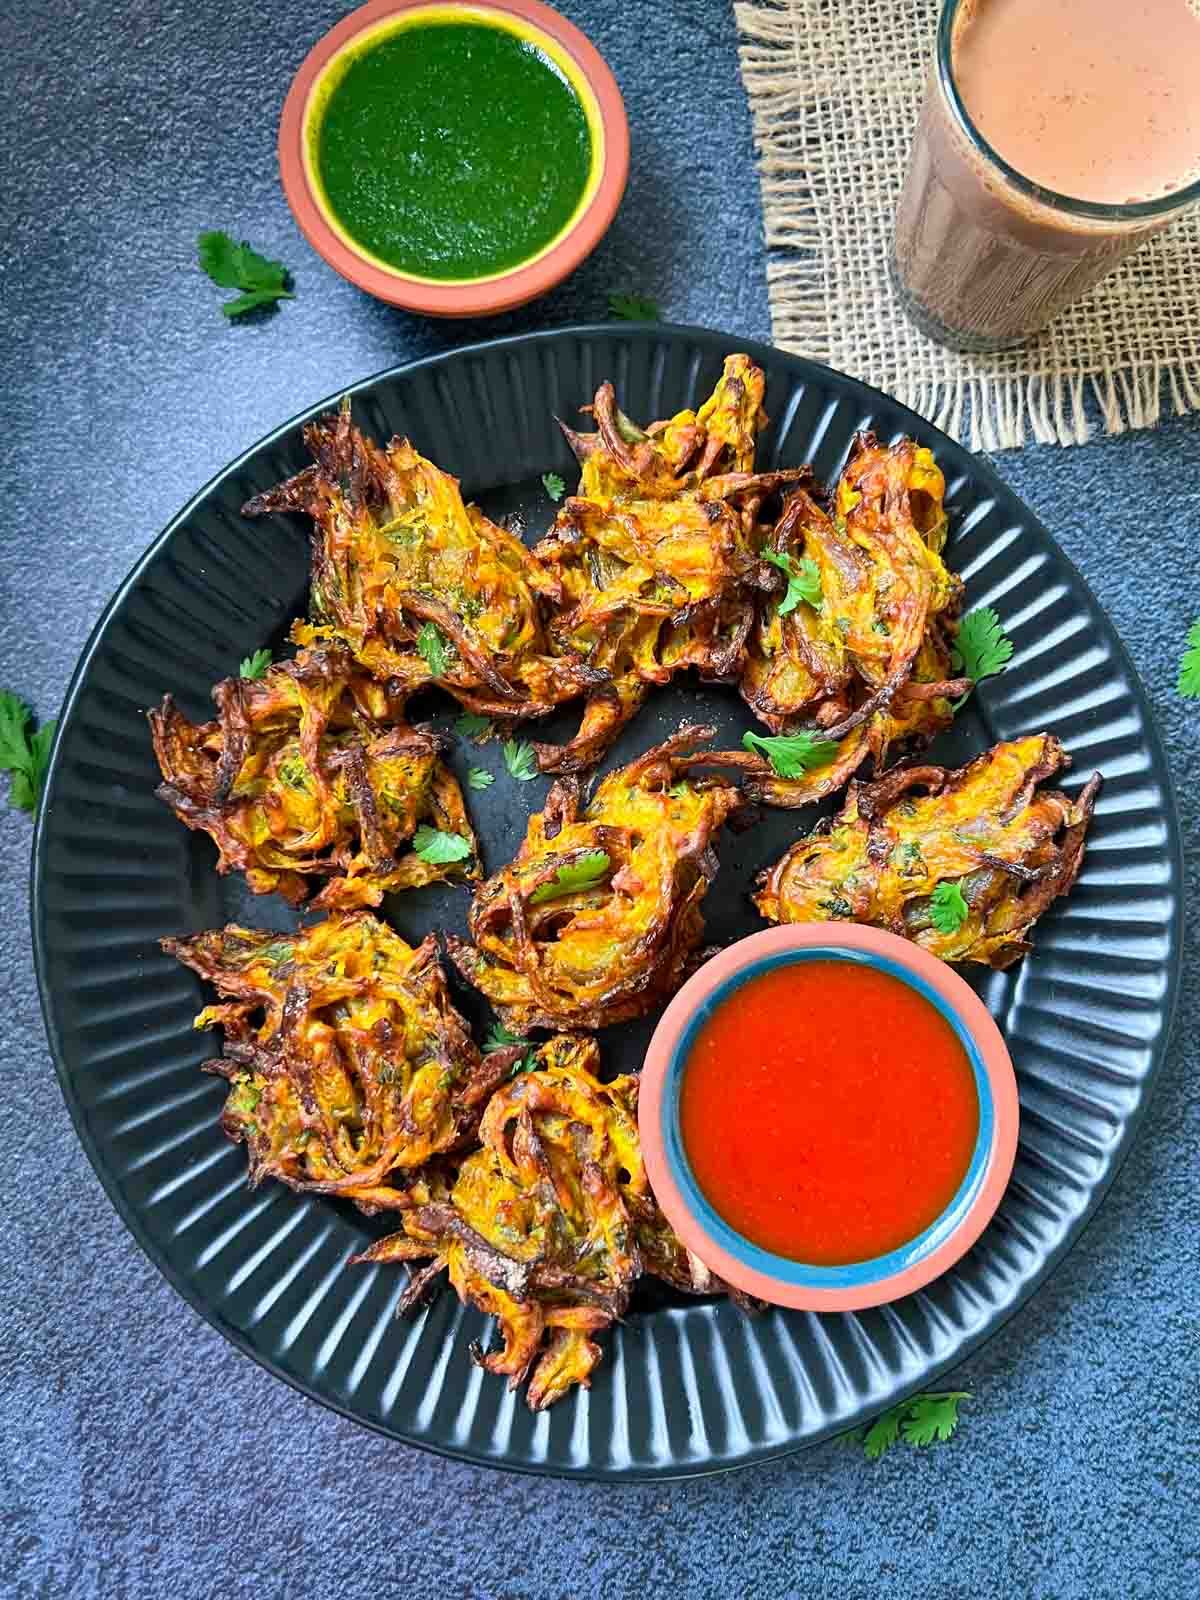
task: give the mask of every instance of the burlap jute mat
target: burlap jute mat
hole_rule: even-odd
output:
[[[974,449],[1007,449],[1029,440],[1082,444],[1090,433],[1085,395],[1091,389],[1107,432],[1153,426],[1167,409],[1179,414],[1200,409],[1200,213],[1195,210],[1147,243],[1035,341],[1018,350],[983,356],[951,352],[919,333],[905,318],[887,277],[892,220],[932,52],[939,6],[934,0],[759,0],[735,5],[742,73],[753,117],[768,249],[768,282],[775,342],[860,378],[897,397]]]

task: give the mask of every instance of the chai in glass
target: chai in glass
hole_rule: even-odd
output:
[[[965,349],[998,349],[1022,343],[1105,275],[1126,255],[1200,196],[1200,0],[946,0],[940,21],[936,55],[897,215],[892,271],[906,310],[918,326],[942,342]]]

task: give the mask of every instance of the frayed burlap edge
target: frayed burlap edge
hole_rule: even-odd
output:
[[[831,9],[818,0],[740,0],[735,8],[741,73],[751,110],[763,207],[773,337],[777,345],[846,371],[887,392],[974,450],[1001,450],[1033,441],[1066,445],[1086,443],[1096,411],[1107,434],[1153,427],[1168,409],[1177,416],[1200,411],[1200,340],[1187,336],[1194,350],[1164,358],[1154,345],[1174,342],[1171,328],[1148,329],[1151,351],[1116,359],[1073,347],[1070,313],[1028,348],[982,357],[951,352],[922,336],[904,320],[887,277],[885,249],[878,248],[880,225],[890,230],[890,202],[885,217],[874,218],[872,293],[877,289],[879,319],[900,319],[914,357],[903,370],[872,359],[872,339],[857,348],[837,319],[846,291],[830,261],[829,208],[840,204],[837,185],[846,181],[844,145],[832,136],[830,107],[835,97],[851,95],[856,45],[866,30],[889,27],[883,14],[893,11],[895,27],[931,40],[937,0],[920,0],[878,9],[878,0],[836,0],[843,14],[852,14],[848,32],[830,28]],[[918,57],[891,76],[891,130],[881,136],[896,142],[895,127],[914,127],[925,73]],[[870,100],[864,113],[880,118],[886,90]],[[880,74],[880,52],[863,48],[860,55]],[[1169,301],[1158,313],[1165,320],[1172,315]],[[1200,271],[1199,251],[1188,271]]]

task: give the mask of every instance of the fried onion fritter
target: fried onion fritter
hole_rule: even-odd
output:
[[[697,411],[686,410],[643,431],[618,409],[612,383],[601,385],[590,408],[598,430],[587,436],[563,429],[583,469],[579,489],[561,507],[554,524],[533,554],[561,591],[549,629],[557,647],[603,675],[589,699],[580,733],[566,746],[536,746],[543,771],[578,772],[599,759],[650,689],[693,667],[708,681],[737,681],[752,620],[754,588],[772,580],[756,556],[752,537],[764,498],[809,475],[807,470],[754,474],[755,437],[765,425],[763,372],[744,355],[729,356],[714,392]]]
[[[396,438],[381,448],[352,424],[348,400],[338,411],[305,426],[304,439],[316,463],[242,507],[245,515],[299,511],[313,519],[310,622],[294,624],[292,638],[301,645],[342,640],[358,665],[403,697],[435,682],[470,710],[485,716],[513,720],[538,716],[592,688],[600,676],[575,655],[556,656],[548,647],[536,598],[559,599],[559,583],[514,535],[463,502],[458,481],[418,453],[407,440]]]
[[[402,1231],[385,1237],[355,1259],[360,1262],[433,1261],[414,1275],[400,1304],[403,1311],[421,1299],[443,1267],[461,1300],[498,1319],[501,1349],[487,1354],[475,1346],[471,1354],[482,1367],[517,1386],[531,1373],[526,1397],[532,1410],[545,1409],[578,1383],[586,1386],[602,1352],[594,1337],[623,1315],[638,1275],[649,1270],[690,1293],[722,1293],[726,1286],[685,1250],[656,1205],[642,1159],[636,1119],[637,1078],[599,1082],[599,1051],[594,1039],[560,1035],[538,1047],[534,1063],[494,1093],[479,1125],[480,1149],[463,1160],[446,1201],[415,1206],[401,1214]]]
[[[605,777],[585,804],[577,778],[561,778],[550,791],[543,811],[530,816],[526,837],[515,859],[476,891],[467,922],[472,944],[450,936],[447,948],[465,978],[488,997],[509,1028],[594,1029],[645,1015],[672,996],[693,964],[703,934],[702,902],[718,865],[713,843],[722,824],[742,806],[739,791],[720,778],[689,779],[688,767],[711,759],[687,754],[695,744],[712,737],[713,728],[685,726],[667,741]]]
[[[369,911],[336,915],[290,935],[236,927],[161,942],[164,949],[214,985],[223,1000],[198,1014],[196,1028],[223,1027],[224,1054],[204,1067],[228,1079],[230,1090],[221,1119],[226,1136],[246,1144],[251,1186],[270,1176],[297,1190],[348,1198],[368,1213],[408,1208],[430,1192],[409,1193],[412,1180],[430,1159],[471,1142],[486,1098],[509,1070],[505,1062],[481,1058],[466,1025],[451,1003],[433,934],[414,950]]]
[[[339,645],[303,651],[295,659],[274,664],[260,680],[228,678],[214,688],[218,720],[195,726],[167,699],[149,717],[155,750],[164,780],[157,793],[188,827],[209,833],[219,849],[218,873],[242,870],[254,893],[277,891],[295,903],[307,898],[313,878],[327,882],[312,904],[325,910],[379,904],[383,894],[446,879],[479,879],[478,850],[457,781],[441,758],[447,740],[429,731],[397,723],[398,707],[386,688],[355,669],[348,651]],[[421,823],[462,838],[470,848],[459,861],[438,864],[404,848]]]
[[[749,776],[752,796],[778,806],[803,806],[838,790],[870,756],[881,771],[893,746],[922,747],[953,721],[953,699],[970,689],[970,680],[953,675],[951,656],[963,586],[941,561],[946,535],[943,477],[930,451],[907,439],[883,448],[871,434],[859,434],[828,510],[803,486],[792,492],[764,548],[798,562],[811,562],[820,578],[821,600],[816,607],[804,600],[784,615],[775,599],[760,601],[741,680],[741,692],[755,714],[776,733],[810,732],[839,744],[837,756],[797,778],[781,778],[762,757],[738,761]]]
[[[808,922],[842,918],[875,926],[908,937],[945,961],[972,961],[1003,970],[1029,951],[1032,927],[1054,899],[1070,890],[1081,867],[1087,831],[1101,780],[1095,773],[1076,799],[1037,786],[1070,764],[1058,739],[1045,733],[999,743],[958,770],[925,765],[897,769],[872,784],[851,783],[841,812],[796,844],[760,877],[755,904],[773,922]],[[939,927],[932,899],[939,884],[958,884],[968,912],[952,932]]]

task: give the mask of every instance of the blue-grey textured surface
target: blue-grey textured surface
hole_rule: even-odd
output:
[[[22,1596],[360,1595],[537,1596],[680,1594],[978,1596],[1180,1596],[1200,1591],[1197,1344],[1200,1107],[1194,1082],[1200,993],[1190,959],[1173,1052],[1139,1141],[1101,1214],[1048,1286],[961,1374],[976,1398],[950,1447],[894,1454],[874,1469],[842,1445],[722,1479],[620,1491],[488,1474],[398,1448],[308,1403],[234,1352],[168,1289],[122,1229],[76,1143],[46,1053],[27,946],[27,820],[0,817],[7,1179],[1,1228],[6,1290],[0,1351],[4,1530],[0,1590]],[[634,150],[630,189],[614,229],[592,261],[546,301],[491,324],[431,324],[376,305],[333,276],[298,239],[275,181],[274,127],[287,80],[309,45],[345,8],[312,0],[250,5],[152,0],[62,7],[2,0],[11,92],[0,105],[7,233],[0,278],[5,339],[0,679],[52,714],[82,643],[112,589],[166,518],[227,459],[298,408],[375,369],[470,338],[600,315],[611,286],[654,293],[672,317],[760,337],[769,332],[757,188],[730,16],[717,0],[563,5],[607,54],[627,96]],[[998,463],[1075,559],[1114,618],[1149,689],[1169,746],[1195,874],[1200,714],[1172,694],[1179,641],[1200,603],[1194,532],[1200,516],[1200,423],[1184,421],[1069,452],[1034,448]],[[215,291],[191,265],[196,231],[223,224],[295,267],[298,298],[258,326],[226,327]]]

